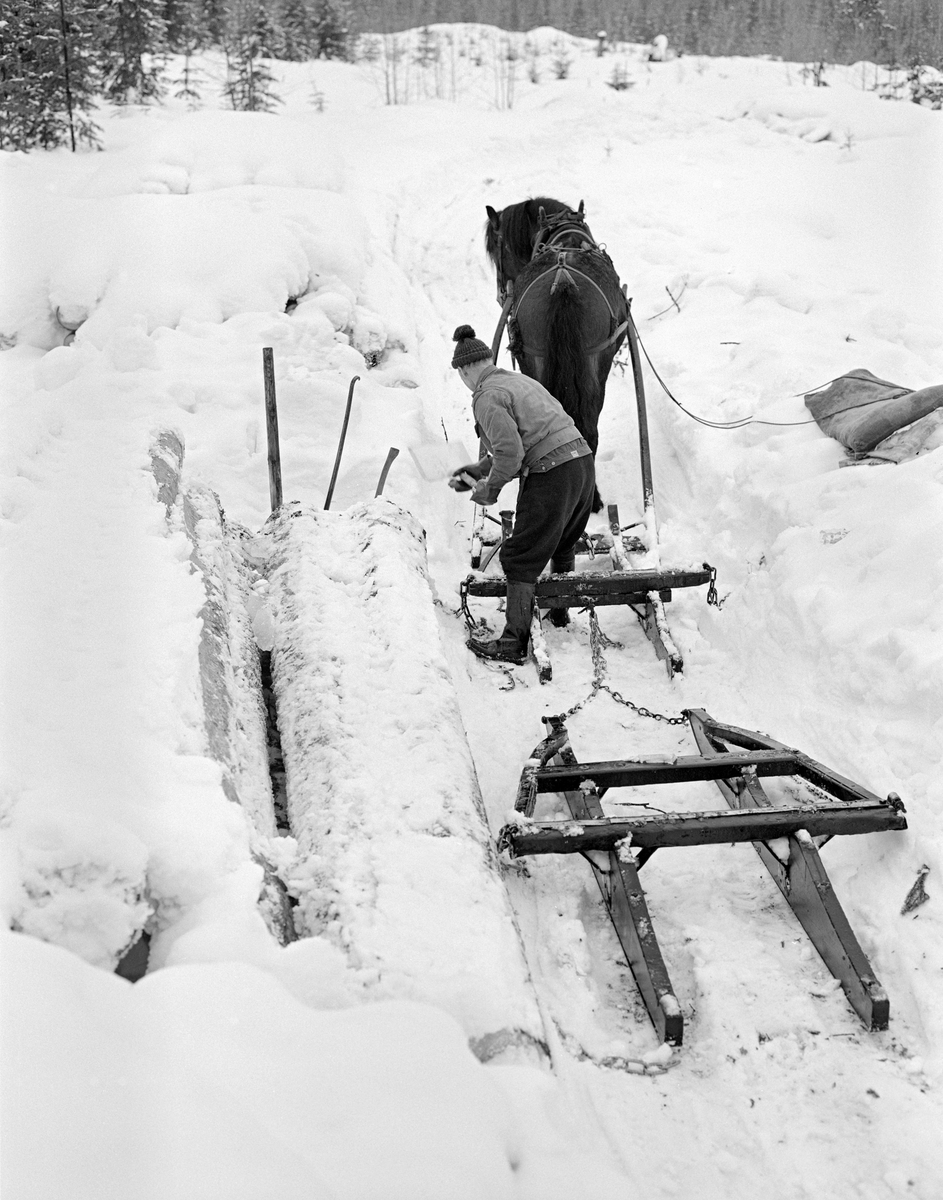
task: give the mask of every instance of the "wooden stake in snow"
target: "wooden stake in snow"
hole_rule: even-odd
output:
[[[274,371],[273,348],[267,347],[262,350],[267,431],[269,480],[271,509],[274,513],[282,505],[282,488],[279,441]]]
[[[399,455],[399,449],[391,446],[380,475],[375,496],[375,498],[381,496],[391,466],[394,460]]]
[[[351,410],[354,387],[360,376],[354,376],[351,380],[349,388],[344,418],[337,451],[333,471],[324,506],[325,512],[329,509],[334,490],[344,446]]]

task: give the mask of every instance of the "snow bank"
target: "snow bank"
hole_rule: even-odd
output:
[[[199,1197],[203,1200],[253,1200],[276,1195],[287,1200],[477,1200],[520,1196],[515,1175],[526,1150],[499,1076],[476,1063],[457,1024],[437,1008],[400,1001],[335,1012],[318,1012],[297,1001],[267,973],[239,964],[187,966],[159,971],[134,985],[95,970],[71,955],[23,936],[2,934],[4,993],[4,1086],[8,1100],[4,1121],[3,1193],[20,1200],[152,1200],[157,1196]]]
[[[63,339],[66,329],[79,329],[75,340],[104,347],[125,327],[136,322],[148,333],[161,326],[175,328],[185,321],[220,322],[243,312],[282,312],[288,300],[330,282],[357,291],[365,269],[364,230],[357,212],[332,192],[256,186],[184,195],[122,195],[93,200],[38,197],[28,190],[14,196],[9,220],[19,235],[12,259],[0,327],[8,337],[50,348]],[[128,369],[150,364],[135,361]]]
[[[192,546],[190,561],[201,578],[206,599],[200,610],[201,631],[199,649],[200,681],[208,752],[222,769],[222,787],[228,799],[242,807],[251,827],[252,857],[264,872],[259,897],[260,910],[271,932],[283,943],[294,940],[295,932],[287,893],[277,871],[283,848],[277,837],[268,748],[267,719],[262,692],[259,651],[251,621],[257,606],[252,573],[242,554],[241,537],[248,531],[233,529],[226,519],[217,496],[206,488],[180,488],[180,473],[185,452],[181,440],[165,429],[150,447],[151,463],[158,485],[158,499],[166,505],[168,520],[185,529]]]
[[[933,115],[917,105],[882,101],[878,95],[846,84],[828,88],[788,87],[764,91],[762,95],[742,100],[732,110],[735,115],[754,119],[773,131],[815,142],[831,140],[840,142],[914,136],[933,126]]]
[[[437,1004],[457,1018],[484,1059],[512,1043],[537,1044],[544,1038],[518,936],[499,876],[476,777],[439,639],[432,594],[426,574],[424,535],[414,517],[380,499],[337,514],[291,508],[266,526],[274,633],[273,670],[287,775],[289,815],[299,851],[289,882],[299,899],[296,921],[306,934],[327,934],[346,951],[370,997],[406,996]]]
[[[254,861],[247,816],[225,796],[222,768],[211,757],[200,663],[201,615],[207,600],[202,578],[191,566],[191,545],[181,524],[167,528],[165,505],[159,503],[140,421],[123,419],[128,392],[111,383],[94,400],[75,379],[63,385],[67,405],[58,414],[55,452],[36,465],[28,497],[21,497],[4,529],[5,586],[4,839],[4,915],[9,925],[66,948],[101,967],[112,968],[145,926],[154,935],[156,955],[202,911],[221,935],[248,946],[264,946],[269,939],[256,907],[264,869]]]
[[[124,120],[113,129],[108,152],[80,185],[81,194],[98,197],[143,193],[182,195],[251,185],[342,192],[345,172],[336,148],[321,123],[274,114],[203,111],[181,114],[159,110]]]

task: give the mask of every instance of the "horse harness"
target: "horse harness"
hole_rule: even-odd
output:
[[[591,277],[568,262],[568,255],[578,251],[590,251],[606,257],[605,252],[594,240],[583,218],[583,202],[576,213],[568,210],[548,215],[540,208],[540,222],[530,261],[556,249],[556,260],[530,282],[518,298],[514,295],[512,279],[505,285],[505,298],[492,346],[492,359],[496,362],[504,327],[510,321],[517,325],[516,314],[531,288],[550,273],[555,272],[550,294],[564,281],[574,282],[574,274],[589,283],[601,296],[609,312],[613,330],[605,340],[586,351],[587,357],[595,357],[618,340],[628,327],[628,319],[621,321],[605,293]],[[534,349],[519,343],[511,347],[512,357],[517,361],[525,352],[533,357],[542,357]],[[573,238],[578,238],[580,243],[573,245]],[[569,244],[563,245],[565,238]]]

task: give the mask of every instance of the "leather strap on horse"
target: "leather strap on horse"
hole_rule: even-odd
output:
[[[556,274],[550,290],[551,296],[562,283],[575,284],[573,277],[567,267],[566,262],[565,252],[559,252],[556,273]]]
[[[583,245],[569,247],[575,249],[598,249],[598,245],[593,238],[585,222],[583,201],[577,211],[565,209],[548,215],[542,206],[539,210],[539,223],[531,257],[531,261],[549,249],[553,249],[562,238],[574,234],[580,237]]]
[[[557,275],[551,288],[551,293],[560,281],[560,273],[563,272],[573,282],[572,275],[577,275],[584,279],[597,290],[609,309],[611,320],[619,321],[606,294],[592,278],[577,268],[565,263],[566,251],[561,251],[555,264],[549,267],[527,285],[528,286],[516,301],[510,294],[502,314],[500,332],[509,315],[515,316],[531,287],[552,271],[556,271]],[[628,327],[628,319],[619,324],[605,340],[586,351],[587,356],[598,354],[618,340]],[[534,357],[543,356],[544,351],[522,346],[520,351]]]
[[[609,310],[612,322],[619,320],[604,292],[592,278],[566,263],[567,252],[577,250],[603,253],[593,238],[583,218],[582,200],[578,211],[565,210],[549,216],[540,208],[540,223],[532,252],[531,261],[550,250],[557,248],[557,263],[531,282],[515,303],[512,280],[508,280],[504,287],[504,302],[492,345],[492,360],[496,364],[505,327],[509,318],[515,316],[529,289],[550,271],[557,270],[551,289],[551,295],[564,280],[572,282],[574,273],[587,280],[601,295]],[[590,356],[597,355],[617,341],[628,328],[628,319],[618,324],[609,337],[586,352]],[[562,237],[578,234],[584,242],[581,247],[558,248],[556,244]],[[498,264],[503,263],[503,230],[498,229]],[[543,352],[538,353],[526,346],[521,346],[521,353],[526,353],[533,357],[542,357]]]

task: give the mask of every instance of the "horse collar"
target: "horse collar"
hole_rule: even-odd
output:
[[[593,238],[583,218],[581,204],[579,212],[567,210],[548,215],[541,209],[542,221],[538,227],[531,258],[533,259],[550,249],[570,249],[589,250],[598,249],[598,245]],[[571,238],[575,235],[579,240],[579,245],[559,246],[564,238]]]

